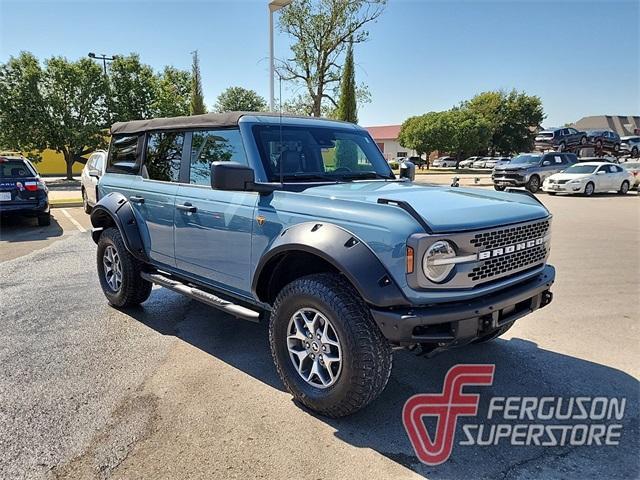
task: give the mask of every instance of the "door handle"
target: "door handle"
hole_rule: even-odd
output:
[[[143,204],[145,200],[144,199],[143,197],[135,196],[131,196],[130,198],[129,196],[129,201],[133,202],[131,203]]]
[[[179,210],[191,213],[193,213],[197,212],[197,207],[194,206],[190,203],[187,202],[181,205],[176,205],[176,208]]]

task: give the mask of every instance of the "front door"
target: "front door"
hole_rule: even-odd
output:
[[[198,275],[236,293],[246,295],[250,294],[251,264],[251,237],[256,220],[254,216],[259,194],[254,192],[228,191],[215,190],[211,188],[210,167],[212,161],[232,161],[247,164],[239,130],[235,129],[196,131],[190,135],[190,152],[189,184],[179,185],[175,203],[175,248],[177,268],[187,273]]]
[[[170,266],[175,266],[174,236],[174,228],[175,198],[180,180],[180,175],[185,133],[181,132],[152,132],[147,134],[146,147],[141,174],[131,182],[128,196],[140,225],[146,252],[152,260]]]

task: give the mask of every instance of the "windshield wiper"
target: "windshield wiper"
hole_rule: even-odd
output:
[[[299,180],[323,180],[333,182],[339,182],[340,178],[332,175],[317,173],[297,173],[293,174],[287,174],[282,176],[284,180],[294,179]]]
[[[388,180],[392,178],[381,174],[376,172],[354,172],[350,173],[341,174],[340,177],[346,179],[352,180],[361,179],[384,179]]]

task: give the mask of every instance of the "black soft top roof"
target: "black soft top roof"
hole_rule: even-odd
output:
[[[246,115],[250,116],[279,117],[279,113],[267,112],[227,112],[223,113],[210,113],[199,115],[140,120],[136,120],[127,122],[117,122],[111,126],[111,135],[122,134],[131,134],[149,131],[203,128],[216,128],[233,127],[237,126],[240,118]],[[283,118],[301,118],[317,120],[327,120],[313,117],[306,117],[291,115],[282,115]]]

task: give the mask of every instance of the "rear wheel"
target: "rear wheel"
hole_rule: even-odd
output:
[[[39,215],[37,218],[38,226],[49,226],[51,222],[51,218],[50,213],[46,213],[46,214]]]
[[[581,136],[580,143],[582,145],[586,145],[587,141],[587,139],[584,135],[582,138]]]
[[[539,190],[540,186],[540,178],[536,175],[532,175],[526,185],[526,189],[532,193],[536,193]]]
[[[625,180],[622,184],[619,191],[619,194],[626,195],[629,190],[630,186],[629,182]]]
[[[352,286],[340,276],[333,274],[317,274],[298,279],[284,287],[275,300],[270,320],[269,331],[270,347],[277,371],[286,388],[298,402],[323,415],[331,417],[342,417],[356,412],[374,400],[386,386],[392,367],[392,349],[373,320],[366,305]]]
[[[615,144],[613,148],[614,152],[619,152],[620,148],[620,145],[619,144]]]
[[[127,250],[119,230],[115,228],[108,228],[102,234],[98,242],[97,255],[97,268],[101,287],[110,304],[119,308],[138,305],[146,300],[150,295],[152,287],[151,283],[141,278],[140,274],[143,270],[143,264],[131,255]]]
[[[638,149],[637,147],[633,147],[631,151],[631,156],[635,158],[636,157],[638,156]]]

